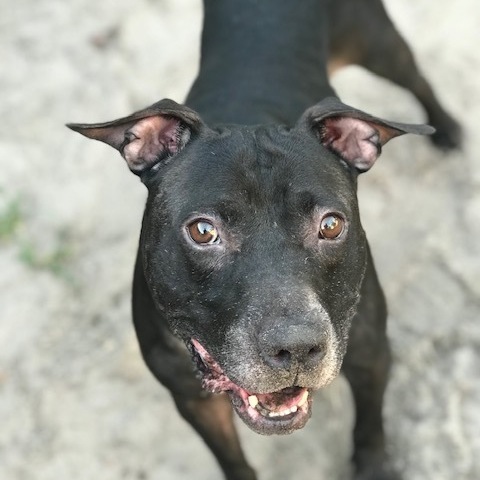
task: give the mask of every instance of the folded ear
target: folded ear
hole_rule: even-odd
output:
[[[307,110],[300,119],[300,123],[315,131],[323,145],[338,155],[346,162],[360,172],[368,171],[380,155],[382,147],[392,138],[408,133],[423,135],[429,135],[434,133],[435,129],[428,125],[414,125],[388,121],[373,116],[344,104],[335,97],[329,97]]]
[[[66,124],[69,128],[89,138],[101,141],[110,145],[119,151],[126,161],[131,171],[139,175],[157,165],[163,160],[179,152],[189,141],[192,133],[197,133],[203,125],[197,113],[187,107],[168,99],[164,99],[146,108],[126,117],[109,122],[92,124]]]

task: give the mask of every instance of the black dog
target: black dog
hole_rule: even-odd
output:
[[[156,378],[170,390],[181,414],[196,429],[214,453],[228,480],[253,480],[257,477],[245,460],[233,425],[231,404],[247,426],[262,434],[289,433],[304,426],[311,413],[312,391],[327,385],[342,369],[352,387],[357,410],[354,440],[357,478],[387,480],[398,478],[387,463],[381,412],[390,359],[385,331],[386,307],[359,217],[356,193],[357,174],[370,170],[385,143],[403,133],[432,134],[432,127],[388,122],[345,105],[333,96],[326,74],[326,4],[321,0],[283,1],[265,0],[206,0],[200,73],[187,99],[187,107],[166,99],[125,118],[102,124],[73,124],[70,128],[116,148],[149,189],[134,277],[133,298],[134,322],[144,359]],[[456,145],[458,129],[422,82],[407,48],[397,35],[379,2],[353,1],[348,5],[369,3],[373,13],[355,17],[374,20],[359,58],[380,72],[400,71],[405,84],[418,94],[438,129],[437,144]],[[353,50],[334,35],[349,23],[344,19],[333,32],[333,48],[347,57]],[[380,56],[378,42],[400,45],[400,49]],[[395,64],[396,54],[403,58],[402,69]],[[329,8],[343,10],[342,0]],[[202,380],[194,374],[192,356]]]

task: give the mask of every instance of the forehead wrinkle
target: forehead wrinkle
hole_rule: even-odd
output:
[[[248,133],[254,148],[244,150],[244,158],[242,162],[235,162],[233,166],[235,170],[231,192],[236,192],[236,199],[230,206],[230,210],[234,211],[237,205],[248,209],[257,216],[260,223],[274,223],[282,213],[287,216],[311,213],[314,208],[325,203],[332,194],[328,187],[324,195],[318,187],[325,183],[325,179],[320,177],[328,176],[321,167],[322,159],[318,159],[318,164],[314,163],[317,159],[306,157],[301,144],[281,134],[275,138],[273,129],[263,128]],[[310,194],[310,207],[305,208],[305,192]],[[318,177],[317,182],[311,180]],[[314,150],[314,154],[319,152]]]

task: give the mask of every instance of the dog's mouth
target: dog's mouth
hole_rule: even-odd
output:
[[[189,346],[195,363],[201,375],[203,388],[213,393],[227,392],[232,404],[240,418],[254,431],[261,434],[286,434],[303,427],[311,416],[311,407],[312,401],[309,389],[299,386],[284,388],[278,391],[266,393],[257,393],[248,391],[228,378],[220,366],[199,342],[192,339]]]

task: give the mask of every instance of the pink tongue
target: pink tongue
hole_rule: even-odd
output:
[[[267,409],[274,412],[289,409],[298,404],[305,391],[304,388],[295,387],[291,388],[286,388],[278,392],[263,394],[256,394],[260,404]]]

